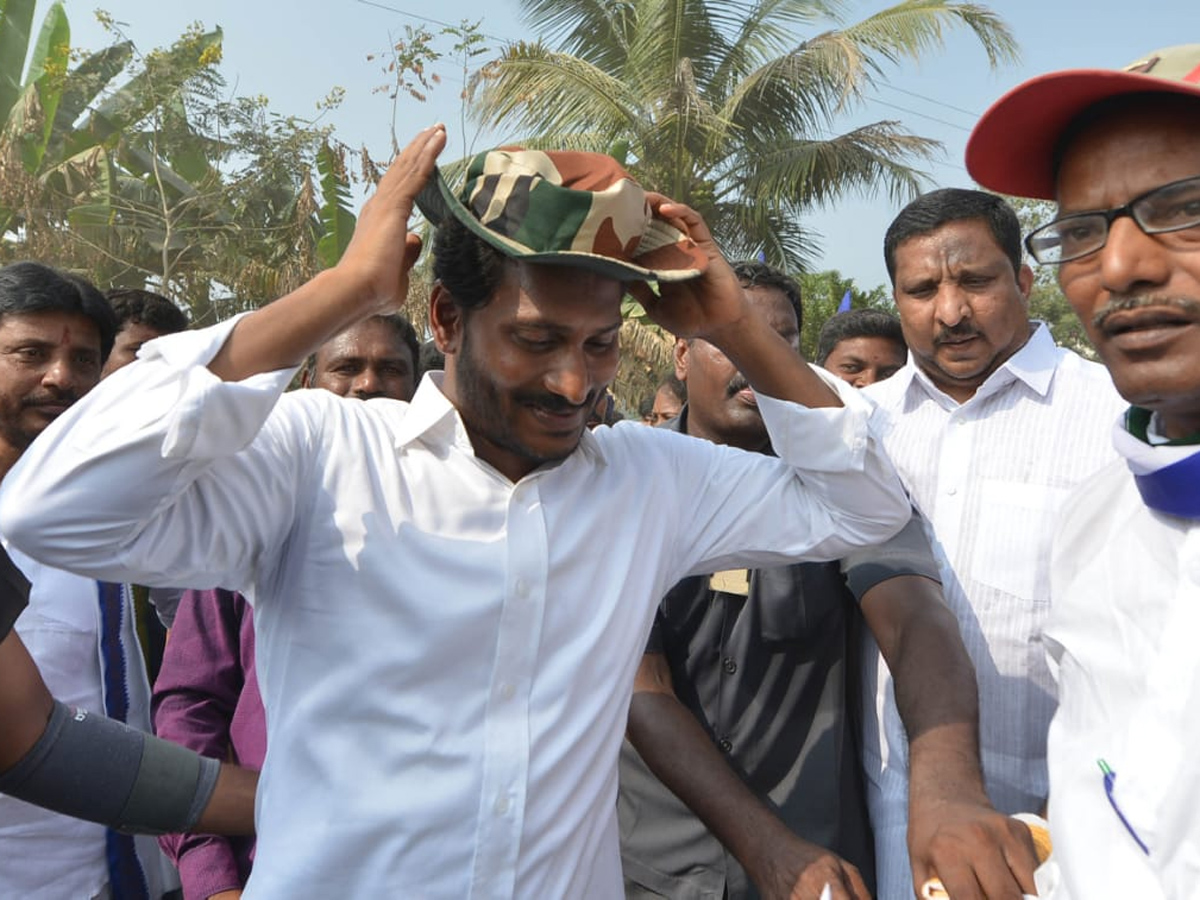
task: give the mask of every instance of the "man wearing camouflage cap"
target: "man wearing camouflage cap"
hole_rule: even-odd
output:
[[[1010,194],[1056,200],[1059,215],[1027,237],[1027,248],[1039,263],[1056,266],[1060,284],[1122,395],[1133,405],[1114,427],[1114,444],[1123,459],[1100,473],[1076,494],[1061,519],[1053,560],[1052,607],[1044,638],[1057,673],[1060,703],[1049,736],[1049,815],[1055,854],[1038,873],[1041,895],[1058,899],[1194,897],[1200,881],[1200,769],[1193,754],[1200,740],[1200,526],[1200,120],[1200,43],[1157,51],[1121,70],[1074,70],[1048,74],[1017,87],[985,113],[967,146],[967,168],[983,186]]]
[[[3,485],[0,528],[30,554],[106,579],[242,589],[255,604],[260,683],[267,711],[269,751],[260,780],[257,857],[245,896],[611,898],[621,892],[615,813],[616,763],[634,676],[658,596],[687,573],[836,556],[891,535],[909,518],[908,501],[869,428],[870,406],[816,373],[752,310],[697,213],[640,189],[607,156],[504,150],[480,155],[455,193],[433,171],[446,134],[440,126],[422,131],[382,179],[340,264],[271,306],[212,329],[161,339],[56,423]],[[621,300],[629,282],[664,328],[710,340],[735,361],[757,392],[779,458],[743,453],[632,424],[586,431],[587,414],[616,371]],[[430,324],[447,369],[422,381],[411,404],[379,399],[351,405],[317,390],[280,396],[296,365],[334,332],[400,302],[421,243],[406,227],[415,201],[437,225]]]

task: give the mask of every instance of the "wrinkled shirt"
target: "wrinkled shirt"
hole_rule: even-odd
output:
[[[1200,629],[1200,529],[1195,522],[1153,512],[1143,504],[1130,470],[1159,457],[1197,451],[1197,447],[1150,447],[1117,425],[1116,444],[1125,459],[1110,466],[1073,495],[1055,543],[1052,572],[1053,608],[1045,630],[1045,641],[1058,684],[1059,707],[1050,728],[1048,752],[1050,783],[1049,818],[1054,851],[1051,861],[1038,872],[1040,895],[1054,900],[1137,897],[1141,900],[1194,897],[1200,882],[1200,768],[1196,764],[1196,749],[1200,744],[1200,656],[1195,648]],[[1107,797],[1100,759],[1115,773],[1112,804]],[[1120,814],[1151,852],[1144,855]]]
[[[258,792],[256,861],[245,896],[407,896],[424,898],[615,897],[622,891],[615,814],[617,759],[634,678],[658,598],[684,576],[726,568],[777,565],[801,558],[831,559],[895,533],[909,517],[908,500],[868,426],[873,407],[841,386],[845,408],[811,410],[762,396],[760,402],[779,460],[628,424],[584,434],[575,452],[514,482],[475,456],[467,430],[433,375],[425,377],[412,402],[344,400],[321,390],[280,395],[293,373],[285,370],[225,384],[206,369],[233,325],[225,324],[148,343],[140,360],[109,377],[45,431],[5,480],[0,498],[0,528],[34,556],[111,580],[242,589],[255,606],[257,665],[268,721],[268,751]]]

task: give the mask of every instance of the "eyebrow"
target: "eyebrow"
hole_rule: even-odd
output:
[[[576,329],[571,326],[537,320],[523,321],[519,320],[511,324],[512,331],[539,331],[558,336],[571,334]],[[606,334],[619,330],[623,323],[623,319],[618,321],[597,331],[592,333],[593,335]]]

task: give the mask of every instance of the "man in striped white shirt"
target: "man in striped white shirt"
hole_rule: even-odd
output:
[[[1003,199],[977,191],[948,189],[925,194],[901,211],[886,233],[885,256],[909,353],[908,364],[894,376],[865,390],[890,416],[884,443],[930,530],[945,590],[977,672],[980,694],[980,738],[986,785],[993,805],[1007,813],[1038,811],[1047,795],[1046,735],[1056,702],[1040,636],[1049,601],[1049,551],[1058,509],[1069,490],[1114,458],[1108,431],[1122,404],[1104,368],[1054,344],[1047,325],[1027,319],[1032,273],[1022,262],[1019,223]],[[879,895],[884,900],[913,896],[907,847],[909,756],[887,667],[875,652],[866,661],[864,762],[876,840]]]

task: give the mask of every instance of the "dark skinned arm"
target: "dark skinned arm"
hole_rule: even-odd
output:
[[[17,633],[10,633],[0,644],[0,773],[10,769],[29,753],[45,732],[55,702]],[[207,833],[245,835],[254,833],[254,804],[258,773],[227,764],[221,766],[214,790],[193,830]]]
[[[628,721],[628,738],[652,772],[675,793],[740,862],[766,900],[816,900],[828,882],[835,900],[866,900],[870,897],[856,868],[832,853],[793,834],[743,782],[697,720],[675,695],[668,666],[662,653],[646,653],[638,669]]]
[[[892,673],[898,709],[908,735],[910,764],[908,841],[916,894],[926,880],[936,874],[955,900],[1020,900],[1023,892],[1034,893],[1033,871],[1037,864],[1027,826],[994,810],[986,794],[979,757],[977,688],[973,666],[962,642],[955,617],[945,604],[939,583],[918,575],[901,575],[882,581],[864,593],[860,606]]]

